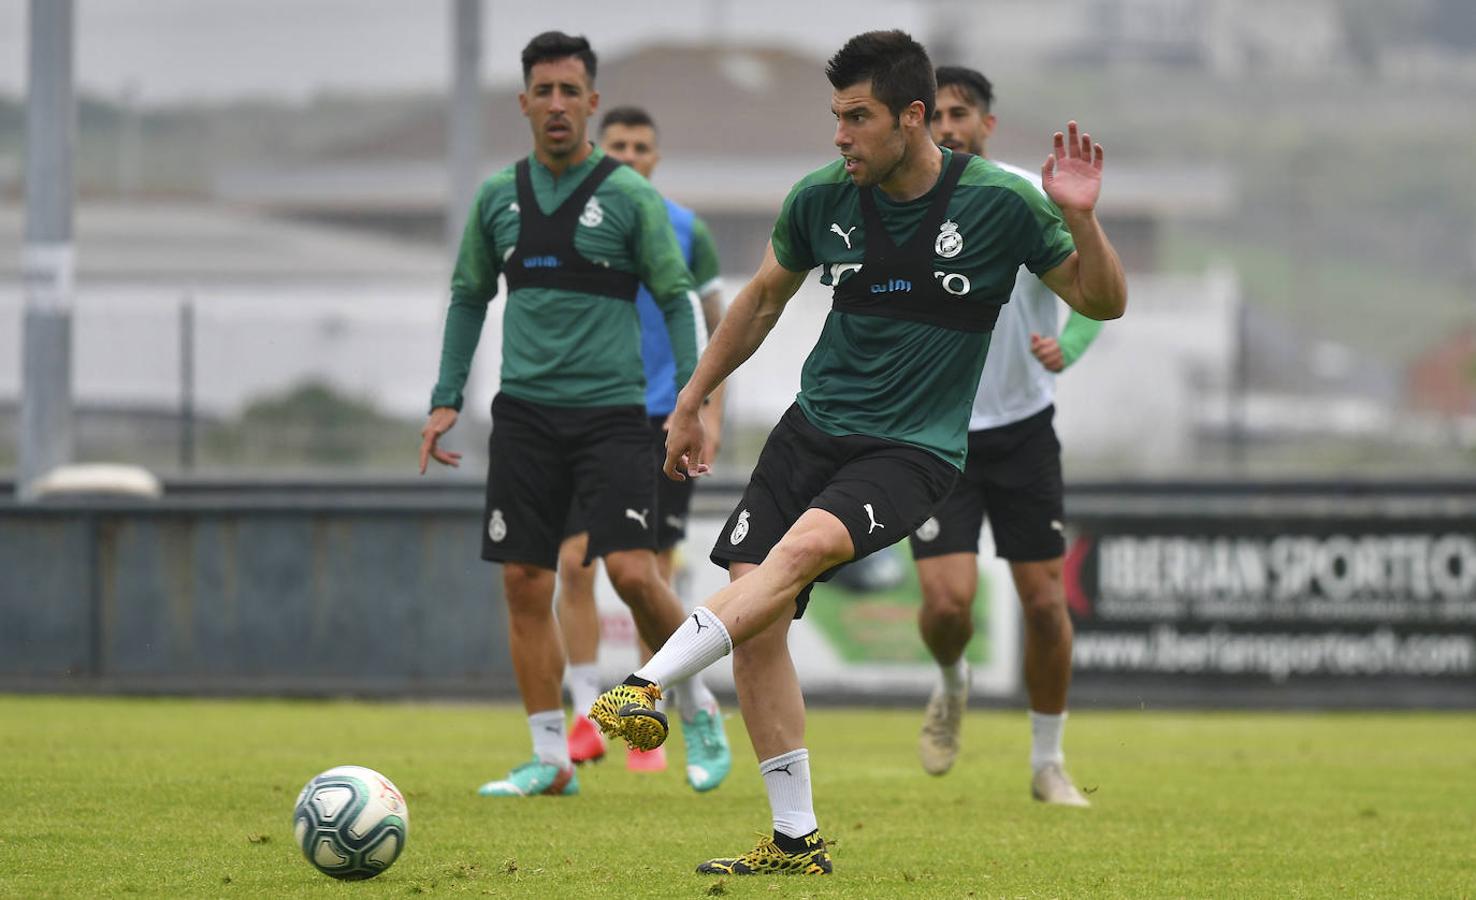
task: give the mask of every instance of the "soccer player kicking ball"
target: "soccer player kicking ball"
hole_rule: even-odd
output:
[[[1027,271],[1017,277],[1010,300],[999,313],[969,423],[967,462],[962,477],[944,502],[910,538],[924,601],[919,618],[921,636],[941,668],[941,679],[928,704],[918,746],[922,765],[929,774],[942,775],[952,767],[958,752],[961,721],[967,702],[970,672],[963,653],[973,633],[972,608],[978,581],[977,547],[984,514],[987,509],[998,555],[1008,560],[1025,615],[1025,679],[1030,700],[1032,795],[1043,802],[1072,806],[1090,805],[1065,773],[1061,742],[1071,670],[1072,631],[1062,579],[1064,510],[1060,447],[1052,424],[1054,376],[1077,359],[1099,332],[1101,323],[1072,310],[1058,341],[1056,295]],[[939,146],[984,157],[995,124],[992,85],[979,71],[959,67],[939,67],[931,134]],[[1040,179],[1022,169],[995,164],[1038,185]]]
[[[731,652],[744,718],[772,804],[773,834],[745,854],[709,860],[697,868],[704,873],[828,873],[832,868],[812,805],[803,698],[787,645],[789,622],[804,611],[811,585],[841,565],[896,542],[920,526],[948,493],[965,463],[968,412],[987,353],[990,331],[1023,263],[1074,308],[1098,320],[1121,316],[1127,300],[1121,265],[1092,213],[1100,191],[1103,151],[1071,123],[1042,170],[1048,201],[1028,182],[976,156],[937,147],[928,133],[935,95],[934,69],[923,48],[901,31],[865,33],[850,40],[827,65],[840,159],[801,180],[786,199],[761,268],[730,308],[669,420],[666,471],[670,478],[706,472],[703,429],[698,414],[702,399],[757,349],[811,268],[822,266],[822,282],[833,287],[833,308],[802,373],[801,392],[772,433],[712,556],[731,571],[732,582],[695,610],[647,664],[596,702],[590,715],[607,731],[638,747],[657,746],[666,738],[667,722],[653,707],[664,686],[681,681]]]
[[[493,402],[482,557],[502,563],[511,655],[532,738],[533,759],[478,789],[482,795],[516,797],[578,793],[578,783],[570,761],[561,698],[564,652],[553,610],[555,569],[566,517],[574,499],[587,513],[590,556],[600,558],[645,640],[658,646],[680,625],[686,614],[656,567],[654,522],[656,487],[635,299],[643,282],[661,310],[671,342],[677,384],[686,383],[704,338],[692,282],[660,196],[637,172],[616,162],[586,140],[586,121],[597,109],[596,58],[584,38],[549,31],[532,39],[521,54],[526,89],[518,98],[533,131],[534,153],[486,180],[472,205],[455,268],[440,365],[420,452],[422,474],[430,459],[454,467],[460,454],[438,448],[439,439],[454,425],[488,302],[496,294],[499,273],[508,279],[500,390]]]
[[[585,714],[602,689],[597,672],[599,623],[595,600],[595,568],[587,564],[588,525],[581,509],[573,509],[559,556],[557,606],[558,618],[569,660],[565,678],[577,714],[569,735],[570,759],[577,764],[603,758],[606,740]],[[699,793],[718,787],[731,769],[731,754],[715,698],[699,680],[668,697],[681,711],[688,783]],[[660,309],[643,286],[637,299],[646,383],[645,405],[653,436],[651,470],[659,468],[664,460],[665,422],[675,404],[677,389],[671,343]],[[705,224],[691,211],[667,198],[667,212],[700,296],[707,331],[714,331],[722,315],[717,248]],[[637,107],[623,106],[606,112],[600,122],[600,146],[609,156],[632,167],[649,181],[660,158],[657,128],[649,113]],[[676,545],[684,538],[693,482],[657,477],[657,501],[651,524],[657,535],[657,564],[663,580],[672,584]],[[626,766],[633,771],[662,771],[667,767],[663,747],[648,751],[630,750]],[[702,411],[709,436],[721,433],[721,389]],[[641,640],[642,661],[651,655],[648,646]]]

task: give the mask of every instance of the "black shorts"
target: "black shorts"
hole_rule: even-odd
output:
[[[789,408],[768,437],[742,499],[729,518],[710,556],[713,562],[726,568],[731,562],[760,563],[808,508],[824,509],[839,518],[849,532],[857,560],[897,542],[922,523],[950,489],[959,472],[952,465],[928,451],[900,443],[862,435],[833,436],[813,425],[796,404]],[[795,618],[802,616],[809,599],[810,585],[797,596]],[[835,569],[820,574],[816,581],[828,581]]]
[[[614,551],[655,548],[655,485],[651,464],[650,429],[642,406],[571,408],[532,403],[500,393],[493,400],[482,552],[483,559],[500,562],[522,562],[556,570],[559,546],[572,502],[589,511],[589,559]]]
[[[662,470],[665,459],[665,416],[653,416],[648,419],[652,432],[654,476],[657,494],[656,549],[662,551],[672,548],[685,538],[687,523],[695,480],[676,481],[666,477]],[[564,530],[565,538],[588,531],[588,518],[577,501],[572,505]]]
[[[1012,424],[970,433],[966,469],[952,491],[910,539],[914,557],[920,559],[955,553],[977,553],[984,514],[988,514],[998,557],[1014,562],[1029,562],[1055,559],[1065,553],[1062,467],[1059,442],[1053,427],[1053,406]]]

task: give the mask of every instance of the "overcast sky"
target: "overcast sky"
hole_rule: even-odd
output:
[[[131,82],[145,104],[260,95],[301,99],[325,88],[358,91],[441,87],[449,80],[449,23],[452,0],[76,0],[76,74],[81,91],[117,97]],[[483,0],[483,76],[488,82],[514,80],[519,74],[518,53],[528,37],[552,27],[589,36],[598,52],[613,56],[651,42],[699,39],[720,29],[737,40],[779,43],[827,56],[853,33],[880,27],[902,27],[925,39],[925,10],[919,1],[852,0],[841,7],[786,0],[635,0],[623,3],[595,2],[531,3],[526,0]],[[24,93],[29,0],[0,0],[0,93]]]

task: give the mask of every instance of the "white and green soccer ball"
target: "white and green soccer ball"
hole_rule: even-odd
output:
[[[330,769],[311,779],[299,794],[294,812],[294,829],[298,845],[309,862],[321,872],[342,880],[360,880],[375,877],[389,868],[402,852],[408,834],[408,810],[402,794],[391,781],[372,769],[356,766],[341,766]]]

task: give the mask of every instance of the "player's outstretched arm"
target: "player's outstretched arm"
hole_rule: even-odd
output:
[[[1075,310],[1090,318],[1102,320],[1120,317],[1125,309],[1127,297],[1126,283],[1120,260],[1095,215],[1095,207],[1100,195],[1104,156],[1103,146],[1093,143],[1089,135],[1080,133],[1076,121],[1071,121],[1065,134],[1055,133],[1053,151],[1042,166],[1041,175],[1045,192],[1059,208],[1077,249],[1062,263],[1041,276],[1042,281]]]
[[[738,293],[704,351],[691,378],[678,395],[676,406],[667,423],[665,474],[675,481],[707,472],[704,442],[705,434],[699,413],[705,400],[740,365],[756,351],[778,320],[785,306],[802,284],[808,273],[790,271],[778,263],[771,245],[766,245],[764,258],[756,275]]]

